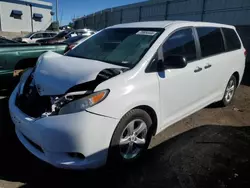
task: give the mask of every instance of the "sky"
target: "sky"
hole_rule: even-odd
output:
[[[93,13],[107,8],[110,8],[118,6],[125,5],[133,3],[145,1],[146,0],[58,0],[59,4],[59,9],[58,18],[60,22],[60,25],[65,25],[69,23],[74,17],[79,17]],[[53,11],[55,11],[56,4],[56,0],[43,0],[45,1],[53,3]]]

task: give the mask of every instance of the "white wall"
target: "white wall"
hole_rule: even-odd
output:
[[[43,19],[42,17],[41,21],[42,22],[33,20],[33,23],[34,31],[43,30],[47,29],[50,25],[52,21],[52,17],[50,13],[52,11],[48,9],[43,9],[35,7],[33,7],[33,14],[36,13],[41,14],[43,15]]]
[[[31,7],[22,5],[8,3],[6,2],[1,2],[1,12],[0,10],[1,18],[1,25],[2,31],[16,32],[23,31],[31,31],[30,9],[30,8]],[[19,10],[23,12],[21,19],[16,19],[10,16],[12,11],[13,10]]]
[[[20,31],[30,32],[32,31],[31,22],[31,15],[30,6],[28,5],[23,5],[19,4],[0,1],[0,9],[1,29],[2,31],[15,32],[22,32]],[[43,15],[41,22],[33,20],[33,25],[34,31],[43,30],[47,29],[47,28],[51,23],[52,22],[51,9],[40,8],[38,7],[32,6],[32,12],[34,13],[38,13]],[[12,10],[18,10],[22,11],[23,15],[22,14],[21,19],[17,19],[13,17],[11,17],[11,14]]]

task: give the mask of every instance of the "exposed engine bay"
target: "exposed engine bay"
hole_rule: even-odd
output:
[[[26,114],[34,118],[45,117],[52,115],[57,115],[62,107],[71,101],[83,98],[92,94],[97,86],[101,83],[105,81],[123,73],[130,69],[126,68],[108,68],[99,72],[94,80],[88,81],[74,86],[67,90],[64,94],[60,95],[52,96],[43,96],[39,94],[39,89],[35,83],[34,74],[34,70],[30,75],[24,84],[20,90],[16,100],[16,105]]]

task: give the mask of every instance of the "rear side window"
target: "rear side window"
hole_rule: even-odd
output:
[[[56,33],[50,33],[50,36],[53,37],[57,35]]]
[[[168,39],[163,45],[163,50],[164,58],[165,58],[170,55],[178,55],[186,57],[187,61],[191,61],[196,60],[197,57],[196,52],[195,42],[192,30],[193,29],[189,28],[187,29],[183,29],[178,31],[171,35]]]
[[[32,39],[41,38],[43,38],[43,34],[41,33],[36,33],[38,34],[34,34],[32,37]]]
[[[43,38],[49,38],[50,37],[50,33],[43,33]]]
[[[222,29],[225,37],[227,47],[227,51],[231,51],[236,50],[241,48],[241,44],[239,39],[235,31],[236,30],[225,28]]]
[[[196,29],[198,30],[197,31],[200,43],[202,57],[206,57],[218,54],[225,52],[225,49],[223,37],[221,32],[220,28],[208,27],[200,27]]]

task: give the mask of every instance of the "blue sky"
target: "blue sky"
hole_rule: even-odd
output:
[[[84,15],[87,15],[94,12],[104,9],[133,3],[145,1],[146,0],[58,0],[59,2],[59,12],[58,16],[60,21],[62,22],[61,25],[68,24],[74,17],[80,17]],[[43,0],[45,1],[53,3],[53,7],[55,12],[56,0]]]

